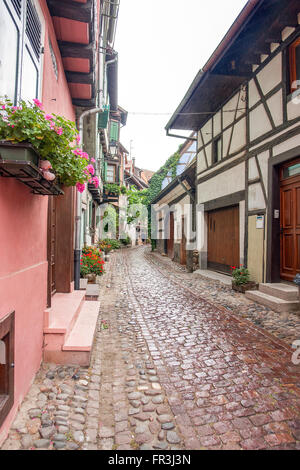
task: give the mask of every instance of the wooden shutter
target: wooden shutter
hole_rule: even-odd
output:
[[[15,313],[13,312],[0,320],[0,339],[1,343],[0,370],[0,428],[14,404],[14,335]]]
[[[111,121],[110,126],[110,141],[114,141],[116,142],[118,141],[119,133],[119,123],[115,121]]]

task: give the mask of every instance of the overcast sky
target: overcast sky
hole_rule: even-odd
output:
[[[204,65],[248,0],[121,0],[115,47],[119,54],[119,104],[129,112],[127,124],[121,131],[121,141],[129,152],[132,146],[132,154],[136,159],[136,165],[141,168],[156,170],[175,152],[183,140],[167,137],[164,127],[181,101],[200,68]],[[165,115],[144,115],[139,113],[168,113]]]

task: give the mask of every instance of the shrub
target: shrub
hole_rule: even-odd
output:
[[[250,274],[248,269],[243,266],[237,267],[233,266],[231,267],[232,273],[233,281],[236,285],[240,285],[248,283],[250,279]]]
[[[121,239],[121,243],[126,246],[131,244],[131,239],[128,235],[125,239]]]

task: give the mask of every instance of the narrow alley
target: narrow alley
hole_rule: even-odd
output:
[[[171,279],[170,273],[150,251],[149,246],[115,252],[102,279],[101,307],[90,369],[43,364],[27,397],[23,403],[3,449],[97,449],[101,450],[196,449],[300,449],[300,368],[292,364],[292,349],[280,340],[253,325],[247,320],[240,318],[194,294]]]

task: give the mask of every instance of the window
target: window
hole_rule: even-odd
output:
[[[0,3],[0,29],[2,33],[0,36],[0,96],[7,95],[15,104],[19,97],[26,100],[31,100],[38,97],[39,93],[40,72],[41,66],[41,55],[42,25],[36,9],[34,0],[2,0]]]
[[[221,161],[222,157],[222,138],[220,137],[215,140],[214,139],[212,146],[213,144],[212,152],[213,150],[212,158],[212,162],[215,163]]]
[[[300,38],[298,38],[290,47],[290,84],[291,88],[290,91],[293,92],[298,89],[300,88]]]
[[[0,320],[0,428],[14,404],[14,331],[15,315],[14,312]]]
[[[109,182],[114,182],[115,180],[115,166],[113,165],[107,165],[106,177],[106,181]]]

